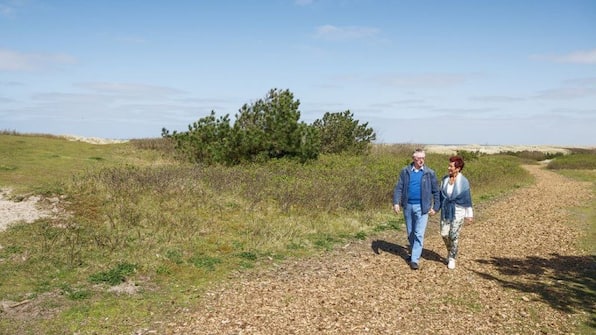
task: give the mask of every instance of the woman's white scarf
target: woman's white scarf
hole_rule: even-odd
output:
[[[467,178],[460,173],[456,176],[452,193],[449,195],[447,191],[449,184],[449,176],[444,176],[441,187],[441,216],[443,220],[452,221],[455,216],[455,205],[463,207],[472,207],[472,202],[470,188]]]

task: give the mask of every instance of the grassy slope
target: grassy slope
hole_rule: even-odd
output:
[[[129,143],[101,145],[70,141],[57,137],[9,135],[0,135],[0,186],[5,187],[9,186],[17,193],[26,193],[31,192],[42,193],[59,191],[60,187],[74,175],[90,169],[125,164],[149,164],[159,159],[159,155],[155,153],[137,151]]]

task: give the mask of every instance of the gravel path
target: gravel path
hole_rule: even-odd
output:
[[[581,231],[574,223],[568,208],[584,205],[592,197],[591,184],[571,180],[537,166],[525,166],[537,179],[537,185],[517,190],[506,198],[475,208],[475,223],[463,227],[456,270],[448,270],[444,262],[446,251],[439,236],[436,216],[429,223],[420,271],[411,271],[405,261],[405,232],[393,233],[349,245],[320,257],[298,262],[287,262],[272,269],[255,273],[246,273],[208,292],[195,310],[182,313],[168,324],[166,334],[571,334],[578,315],[583,316],[596,308],[593,297],[574,290],[588,284],[594,290],[595,265],[594,258],[578,249],[575,243]]]

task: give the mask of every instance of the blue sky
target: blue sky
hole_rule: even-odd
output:
[[[378,143],[529,145],[596,146],[596,0],[502,0],[498,1],[430,0],[346,0],[80,1],[0,0],[0,130],[14,130],[24,133],[67,134],[118,139],[160,137],[162,128],[185,131],[188,125],[214,111],[220,116],[228,114],[233,118],[242,105],[264,97],[271,88],[289,89],[300,102],[301,120],[310,123],[327,113],[349,111],[376,131]]]

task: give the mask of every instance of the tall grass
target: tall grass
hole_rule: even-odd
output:
[[[44,176],[34,178],[29,175],[54,156],[65,150],[73,160],[85,160],[93,149],[82,143],[68,144],[61,142],[41,143],[39,139],[19,138],[21,148],[29,147],[28,151],[12,151],[11,160],[3,164],[17,166],[30,185],[47,180],[61,183],[60,192],[66,197],[65,208],[70,215],[54,220],[44,219],[28,225],[17,225],[0,235],[0,278],[0,296],[15,302],[56,293],[62,298],[51,300],[57,317],[46,319],[33,316],[26,321],[27,332],[61,333],[66,329],[76,329],[84,334],[94,328],[97,333],[132,333],[132,326],[151,322],[152,316],[144,312],[150,308],[158,320],[193,303],[209,284],[228,278],[235,272],[265,266],[290,257],[302,257],[329,250],[339,243],[364,238],[388,229],[401,229],[402,219],[391,212],[391,195],[400,169],[411,161],[412,145],[377,146],[368,156],[329,155],[305,165],[286,160],[271,161],[265,164],[230,167],[219,166],[203,167],[162,160],[169,147],[161,141],[104,146],[87,168],[60,160],[61,174],[49,171]],[[468,161],[464,172],[472,182],[474,201],[481,202],[496,197],[531,181],[527,172],[519,167],[519,159],[506,155],[490,155]],[[123,281],[138,283],[141,299],[108,293],[108,288]],[[439,177],[447,172],[448,156],[427,153],[427,164],[437,171]],[[0,330],[24,334],[8,319],[0,319]],[[6,186],[21,179],[13,172],[5,171],[0,181]],[[34,151],[35,146],[44,148],[45,152]]]
[[[547,166],[548,169],[557,170],[571,169],[572,170],[591,170],[596,169],[596,155],[594,152],[584,151],[580,151],[559,158],[555,160],[550,161]]]

